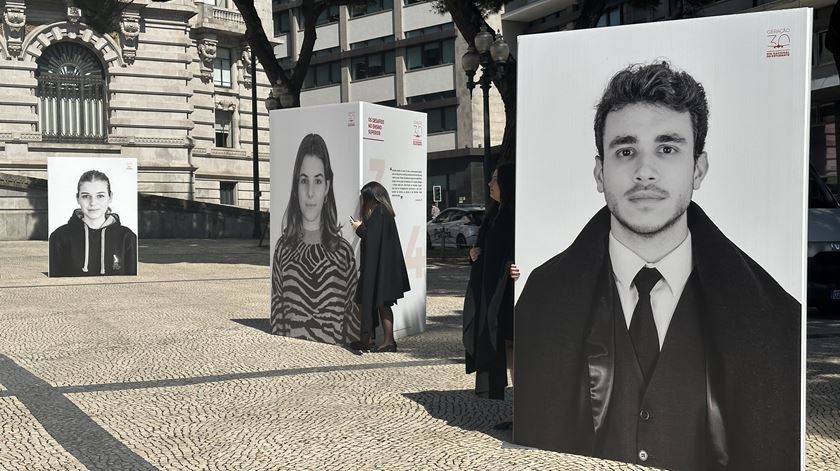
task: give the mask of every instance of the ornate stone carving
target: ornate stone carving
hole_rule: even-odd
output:
[[[82,16],[80,8],[75,6],[67,6],[67,21],[72,24],[78,24]]]
[[[123,57],[126,63],[133,64],[135,60],[138,41],[140,31],[139,16],[133,15],[123,15],[120,22],[120,32],[122,36],[123,44]]]
[[[8,2],[4,11],[3,18],[6,30],[7,46],[8,54],[12,57],[19,57],[22,50],[22,40],[25,34],[24,31],[26,24],[25,6],[21,3],[15,4]]]
[[[227,111],[235,111],[237,107],[237,101],[235,98],[228,97],[224,98],[218,98],[215,104],[216,109]]]
[[[213,63],[216,57],[217,47],[217,40],[208,38],[200,38],[198,42],[197,46],[201,63],[201,77],[204,82],[208,82],[212,79]]]
[[[241,79],[241,81],[245,88],[251,88],[252,82],[251,68],[252,64],[251,55],[251,47],[246,43],[242,45],[242,50],[239,67]]]

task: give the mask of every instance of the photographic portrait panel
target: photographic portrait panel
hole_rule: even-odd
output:
[[[811,12],[803,9],[533,35],[519,38],[516,261],[523,274],[516,285],[514,440],[520,444],[659,467],[687,469],[727,457],[730,469],[787,469],[801,462],[803,443],[805,236],[811,30]],[[621,273],[635,264],[661,269],[650,292],[654,346],[654,370],[645,370],[639,331],[632,323],[643,302],[634,272]],[[700,123],[702,95],[708,107],[708,128],[702,153],[698,143]],[[668,427],[678,423],[691,431],[691,424],[710,423],[710,430],[669,435]],[[658,299],[663,288],[671,294],[670,309]],[[596,122],[596,107],[603,101],[605,121]],[[681,399],[656,394],[668,388]],[[600,150],[596,144],[596,128],[603,132]],[[664,89],[647,89],[661,79]],[[774,451],[765,450],[763,443],[776,443]],[[756,408],[775,411],[761,417]],[[669,273],[667,262],[682,268]]]
[[[138,222],[137,189],[137,160],[132,158],[90,157],[49,157],[48,162],[49,251],[49,276],[137,275],[137,244]]]
[[[274,334],[334,344],[346,344],[358,338],[359,318],[353,298],[356,285],[358,266],[353,247],[354,235],[347,216],[357,214],[359,195],[359,154],[358,105],[312,106],[311,107],[272,111],[270,116],[271,148],[271,249],[272,283],[271,330]]]

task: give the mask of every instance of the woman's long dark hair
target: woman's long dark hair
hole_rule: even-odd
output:
[[[321,136],[313,133],[305,136],[299,146],[293,171],[292,188],[284,219],[283,233],[284,243],[288,246],[293,246],[302,238],[303,232],[302,214],[300,208],[298,190],[298,183],[303,159],[307,156],[315,156],[323,162],[324,168],[325,180],[329,183],[329,187],[325,202],[321,211],[321,242],[329,250],[335,250],[341,238],[341,227],[338,223],[337,210],[334,193],[333,174],[326,144]]]
[[[380,205],[392,216],[396,216],[387,191],[379,182],[371,181],[364,185],[361,190],[361,213],[363,220],[367,220],[376,205]]]
[[[502,210],[512,211],[515,207],[515,166],[513,162],[503,162],[496,167],[497,177],[497,183],[499,187],[500,197],[501,203],[491,202],[492,206],[487,211],[484,219],[488,224],[492,224],[499,212]]]
[[[513,162],[503,162],[497,166],[497,182],[500,192],[500,206],[513,208],[515,205],[515,167]]]

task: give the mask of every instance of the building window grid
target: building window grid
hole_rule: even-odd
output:
[[[37,111],[39,118],[39,127],[44,141],[61,142],[103,142],[107,140],[108,120],[108,98],[107,83],[99,61],[87,48],[71,43],[59,43],[48,47],[38,60],[36,95],[39,99]],[[54,66],[61,63],[61,67]]]
[[[602,27],[613,26],[622,24],[621,11],[621,6],[619,5],[608,10],[600,17],[595,27]]]
[[[441,24],[417,29],[404,32],[406,39],[410,38],[422,36],[428,34],[446,31],[454,31],[454,23],[450,22]]]
[[[236,192],[237,182],[221,181],[219,182],[220,188],[220,204],[229,205],[236,205]]]
[[[395,40],[393,35],[374,38],[362,41],[355,42],[350,44],[350,50],[362,49],[362,48],[379,45],[393,43]]]
[[[333,85],[341,83],[341,70],[340,61],[335,61],[327,63],[314,65],[309,66],[303,85],[304,89]]]
[[[316,26],[320,26],[338,22],[340,17],[339,9],[339,5],[330,5],[320,13],[316,20]],[[301,31],[305,29],[305,18],[300,9],[297,9],[297,14],[299,25],[299,30]]]
[[[232,115],[232,111],[225,111],[216,109],[215,112],[215,147],[220,148],[233,148],[233,140],[231,135]]]
[[[341,51],[339,46],[334,47],[313,51],[313,57],[320,57],[335,54],[340,53]]]
[[[231,51],[229,48],[217,47],[216,56],[213,63],[213,82],[215,86],[230,88],[232,86],[231,79]]]
[[[379,12],[381,11],[393,9],[393,0],[374,0],[370,3],[366,3],[353,5],[348,6],[349,17],[353,18]]]
[[[447,40],[434,41],[414,46],[410,46],[406,48],[406,66],[408,70],[413,70],[445,64],[454,64],[454,39],[445,39]]]
[[[444,107],[426,110],[427,118],[427,131],[429,134],[455,131],[457,130],[457,106],[448,106]]]
[[[386,52],[376,53],[358,57],[351,58],[351,72],[353,80],[357,80],[391,74],[395,74],[395,64],[396,56],[395,51],[384,51]]]
[[[287,9],[283,11],[275,12],[273,17],[274,23],[274,36],[276,37],[290,32],[290,26],[289,13]]]
[[[456,97],[456,93],[455,90],[449,90],[447,91],[430,93],[428,94],[412,96],[407,98],[407,105],[415,104],[447,99]]]

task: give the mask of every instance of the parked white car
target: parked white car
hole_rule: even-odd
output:
[[[475,244],[478,233],[485,211],[484,206],[461,206],[444,209],[438,216],[427,223],[427,249],[441,247],[445,244],[447,248],[452,247],[462,249],[469,247]]]
[[[811,169],[809,183],[808,246],[807,281],[808,295],[808,304],[826,313],[832,312],[840,315],[840,205],[822,180],[813,169]]]

